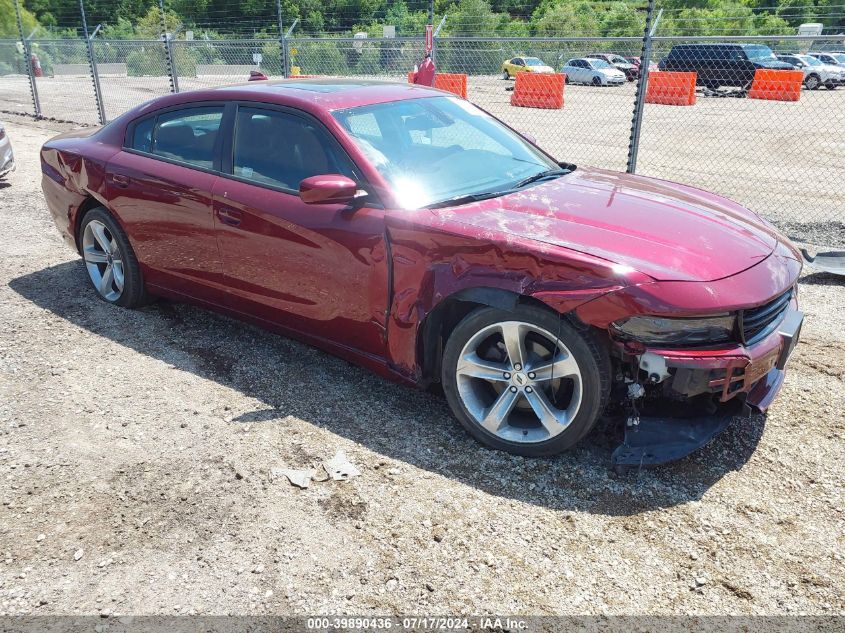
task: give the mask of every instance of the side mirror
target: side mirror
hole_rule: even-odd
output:
[[[329,174],[309,177],[300,182],[299,191],[300,199],[307,204],[328,204],[333,203],[340,204],[349,203],[356,195],[359,186],[354,181],[346,176],[335,174]]]

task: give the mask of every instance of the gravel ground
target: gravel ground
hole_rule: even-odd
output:
[[[481,448],[463,433],[440,398],[392,384],[311,348],[193,307],[162,302],[136,312],[114,308],[95,298],[78,258],[63,245],[47,213],[39,187],[38,149],[60,126],[19,120],[7,124],[20,165],[0,194],[4,230],[0,234],[0,442],[0,614],[311,614],[315,613],[550,614],[842,614],[845,610],[845,511],[845,283],[832,277],[805,273],[800,290],[806,322],[783,392],[768,416],[737,423],[698,454],[669,466],[617,478],[607,467],[616,432],[599,427],[578,449],[552,461],[516,458]],[[362,474],[349,482],[321,482],[304,491],[268,476],[272,466],[313,467],[343,449]]]

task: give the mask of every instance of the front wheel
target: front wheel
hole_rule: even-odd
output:
[[[609,388],[610,374],[608,356],[587,331],[579,332],[564,318],[534,306],[520,306],[512,313],[493,308],[480,308],[463,319],[448,338],[444,351],[441,378],[446,399],[458,420],[473,437],[487,446],[514,454],[535,457],[555,455],[573,446],[590,431],[601,411]]]
[[[602,84],[602,80],[597,76],[592,77],[592,82],[591,82],[593,86],[601,86]]]
[[[825,87],[829,90],[834,90],[838,87],[837,86],[834,82],[829,82],[825,84]]]

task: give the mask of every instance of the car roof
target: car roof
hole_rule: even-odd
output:
[[[270,103],[289,104],[301,102],[315,105],[328,110],[343,109],[393,101],[445,95],[443,91],[419,85],[388,81],[329,78],[292,78],[280,80],[258,81],[214,88],[207,91],[209,98],[220,98],[220,93],[226,93],[227,97],[235,100],[239,99],[258,100]]]

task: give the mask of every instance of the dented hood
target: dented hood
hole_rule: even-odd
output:
[[[435,210],[439,216],[474,227],[485,232],[502,232],[508,235],[538,241],[597,256],[621,265],[629,266],[658,280],[712,281],[738,273],[760,262],[772,253],[777,243],[774,231],[766,227],[756,215],[736,203],[719,196],[675,183],[595,169],[579,168],[573,173],[508,195],[462,206]]]

